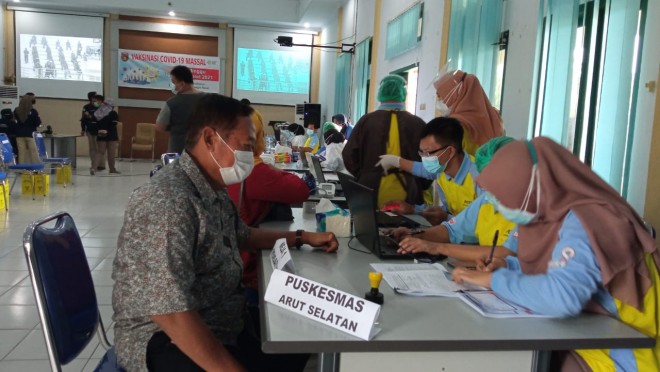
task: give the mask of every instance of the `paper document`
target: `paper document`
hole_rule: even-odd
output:
[[[456,297],[460,291],[473,289],[480,290],[485,288],[474,286],[457,284],[451,280],[451,275],[440,263],[428,264],[381,264],[375,263],[370,265],[376,270],[383,273],[383,277],[390,287],[398,293],[414,296],[435,296]]]
[[[542,317],[549,318],[553,316],[536,314],[527,308],[505,300],[500,297],[491,290],[486,290],[482,291],[465,291],[458,293],[458,297],[462,299],[467,304],[482,315],[487,317],[496,318],[523,318]]]

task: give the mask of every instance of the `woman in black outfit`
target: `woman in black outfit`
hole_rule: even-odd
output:
[[[115,156],[117,151],[118,141],[117,123],[118,119],[118,115],[114,108],[114,103],[112,99],[106,99],[101,95],[96,95],[93,100],[101,103],[99,108],[94,113],[97,122],[98,130],[97,143],[98,141],[98,151],[93,164],[90,170],[90,174],[94,175],[96,171],[107,151],[107,156],[109,168],[109,173],[114,174],[119,174],[115,167]]]
[[[41,162],[39,158],[34,140],[32,134],[41,124],[41,120],[37,111],[32,107],[36,101],[33,95],[26,94],[19,100],[19,106],[15,109],[14,114],[16,120],[15,133],[19,159],[17,163],[28,164],[33,164]]]

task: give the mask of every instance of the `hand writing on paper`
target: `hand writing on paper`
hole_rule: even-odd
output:
[[[304,232],[302,237],[304,243],[315,247],[319,247],[325,251],[329,253],[334,252],[338,249],[338,242],[336,237],[334,233],[330,232],[316,233],[318,232]]]
[[[476,265],[476,270],[484,272],[491,272],[496,270],[502,267],[507,267],[506,262],[504,259],[494,256],[491,262],[488,262],[490,254],[484,254],[475,261]]]
[[[491,284],[492,277],[492,273],[482,272],[460,268],[456,268],[452,273],[452,280],[459,284],[468,283],[488,288],[490,288]]]

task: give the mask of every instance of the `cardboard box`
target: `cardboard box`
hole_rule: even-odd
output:
[[[50,175],[46,174],[45,175],[39,174],[34,175],[35,189],[35,195],[49,195]],[[28,174],[22,174],[21,177],[22,191],[22,195],[32,195],[32,175]]]
[[[56,184],[70,184],[71,182],[71,173],[72,175],[71,167],[72,166],[67,164],[62,167],[56,168]]]

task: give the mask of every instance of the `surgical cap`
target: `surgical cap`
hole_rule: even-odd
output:
[[[500,136],[491,139],[487,142],[478,148],[475,155],[475,164],[479,172],[481,172],[491,160],[494,154],[501,148],[510,142],[514,140],[512,137],[504,136]]]
[[[322,129],[322,133],[326,134],[325,133],[329,130],[332,129],[336,129],[333,123],[331,122],[325,122],[323,125]]]
[[[381,80],[378,92],[377,99],[381,102],[389,101],[404,102],[406,98],[407,93],[406,86],[406,81],[403,77],[396,75],[389,75]]]

